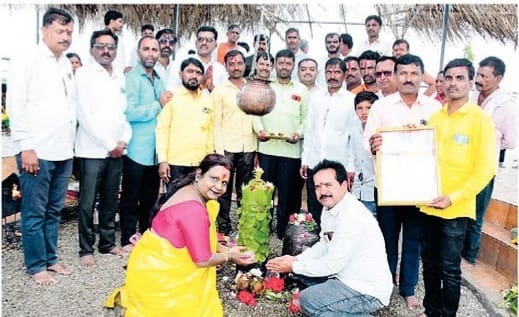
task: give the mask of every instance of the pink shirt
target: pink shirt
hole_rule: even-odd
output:
[[[195,200],[188,200],[170,206],[160,211],[153,220],[152,225],[152,230],[159,236],[166,239],[176,248],[182,248],[187,247],[189,253],[194,263],[204,262],[210,259],[212,255],[210,248],[209,230],[210,226],[210,222],[208,213],[204,205]]]

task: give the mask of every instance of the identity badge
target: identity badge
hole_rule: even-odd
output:
[[[454,134],[453,140],[458,144],[467,145],[469,142],[469,137],[468,135],[456,133],[457,134]]]

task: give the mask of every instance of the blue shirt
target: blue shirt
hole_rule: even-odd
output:
[[[157,121],[157,116],[160,112],[162,108],[158,99],[160,95],[165,89],[165,84],[158,74],[154,70],[154,79],[149,78],[145,72],[142,64],[138,63],[126,76],[127,109],[125,113],[128,121],[132,129],[132,137],[128,145],[128,157],[139,164],[149,166],[157,164],[155,132]]]

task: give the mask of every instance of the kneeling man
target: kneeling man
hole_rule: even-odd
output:
[[[349,193],[346,171],[343,165],[334,161],[324,160],[314,167],[314,177],[316,196],[323,207],[321,224],[320,241],[297,256],[283,256],[272,259],[267,264],[267,269],[276,272],[291,272],[301,276],[301,280],[309,286],[301,292],[300,303],[302,311],[309,316],[319,316],[336,314],[342,316],[368,314],[388,305],[393,286],[391,274],[387,262],[384,240],[376,220],[365,206]]]

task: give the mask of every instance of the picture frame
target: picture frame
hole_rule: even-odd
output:
[[[441,188],[438,160],[436,155],[437,143],[435,128],[423,126],[415,128],[390,128],[380,129],[376,132],[381,134],[383,142],[381,148],[376,155],[376,168],[377,202],[379,206],[402,205],[421,205],[430,203],[433,199],[440,196]]]

